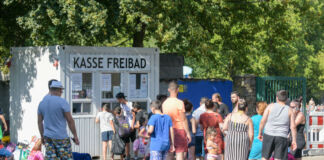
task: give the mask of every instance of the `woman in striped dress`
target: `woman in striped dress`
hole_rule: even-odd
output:
[[[253,140],[253,124],[252,120],[244,113],[247,111],[247,104],[244,99],[239,99],[238,104],[238,111],[230,114],[226,117],[223,131],[227,131],[227,133],[225,137],[225,160],[246,160],[248,159],[249,151],[251,147]]]

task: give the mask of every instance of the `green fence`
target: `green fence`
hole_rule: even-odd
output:
[[[256,91],[257,101],[265,101],[268,103],[275,102],[276,100],[276,92],[283,89],[288,91],[289,96],[290,100],[291,100],[301,97],[299,96],[303,96],[303,105],[305,108],[306,102],[306,78],[300,77],[257,77],[256,80]]]

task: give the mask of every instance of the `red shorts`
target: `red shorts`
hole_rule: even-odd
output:
[[[174,130],[174,142],[175,152],[178,153],[183,152],[187,152],[188,150],[188,141],[185,130],[183,129],[179,129],[173,128]]]

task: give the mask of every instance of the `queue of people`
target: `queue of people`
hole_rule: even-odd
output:
[[[193,104],[188,100],[181,100],[177,98],[178,92],[178,85],[175,81],[171,81],[168,88],[169,97],[159,95],[156,100],[151,102],[150,107],[151,113],[147,114],[145,110],[137,103],[133,103],[128,101],[123,93],[118,93],[116,97],[121,106],[116,106],[113,110],[109,110],[108,106],[104,105],[96,118],[96,122],[100,124],[102,143],[103,159],[113,159],[115,155],[120,155],[121,159],[130,159],[130,143],[132,143],[134,152],[135,159],[139,159],[139,154],[146,159],[156,160],[173,159],[181,160],[186,159],[193,160],[197,159],[217,160],[268,159],[272,158],[279,159],[287,159],[289,153],[297,159],[301,159],[301,152],[305,145],[305,138],[303,132],[306,121],[304,115],[300,112],[301,104],[301,99],[293,100],[287,106],[288,93],[284,90],[278,91],[276,95],[277,99],[276,103],[267,104],[266,102],[258,102],[256,107],[257,115],[250,117],[247,114],[248,103],[244,99],[240,97],[238,92],[231,92],[231,99],[233,106],[233,111],[229,113],[228,108],[223,102],[219,93],[212,94],[212,100],[205,97],[201,98],[200,105],[197,109],[193,111]],[[57,158],[62,159],[71,159],[71,144],[66,132],[66,126],[64,125],[67,121],[70,129],[74,137],[73,140],[78,146],[79,142],[74,123],[70,113],[70,108],[65,100],[60,97],[63,87],[61,83],[55,79],[49,82],[50,93],[45,96],[38,109],[38,121],[40,133],[42,137],[42,141],[46,148],[46,158],[49,159]],[[108,148],[110,153],[111,157],[106,157]],[[58,126],[57,123],[63,124]]]

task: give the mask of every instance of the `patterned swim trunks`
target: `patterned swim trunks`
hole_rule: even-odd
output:
[[[150,151],[150,160],[166,160],[167,159],[168,151]]]
[[[73,160],[72,155],[71,143],[69,138],[63,139],[53,139],[46,137],[44,137],[45,144],[46,150],[46,154],[45,159],[50,160]]]

